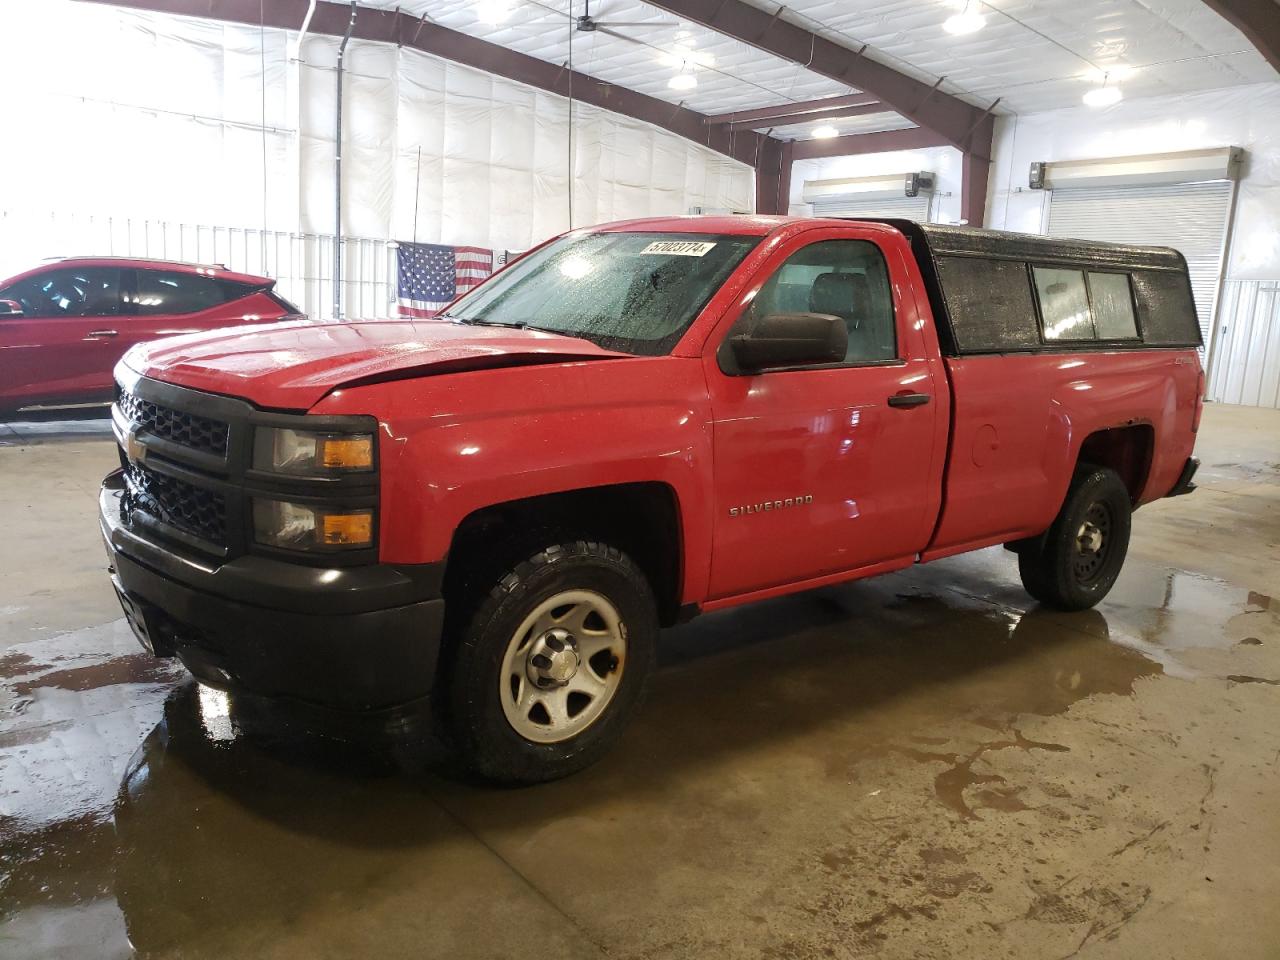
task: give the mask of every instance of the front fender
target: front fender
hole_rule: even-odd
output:
[[[684,554],[684,598],[704,593],[711,549],[711,442],[705,381],[698,361],[665,357],[471,372],[341,390],[317,405],[315,412],[363,412],[379,418],[381,475],[380,560],[389,563],[439,562],[447,553],[455,530],[467,515],[489,506],[542,495],[624,483],[661,482],[675,492]]]

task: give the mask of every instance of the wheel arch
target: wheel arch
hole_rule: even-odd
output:
[[[648,578],[658,604],[659,621],[664,627],[680,620],[684,573],[684,539],[679,497],[672,485],[659,481],[643,481],[579,488],[492,504],[472,511],[455,528],[446,560],[444,590],[452,605],[466,608],[475,597],[492,586],[493,578],[531,553],[556,541],[583,540],[606,542],[631,556]]]
[[[1076,470],[1086,466],[1106,467],[1114,471],[1126,486],[1132,504],[1136,506],[1147,484],[1152,465],[1156,439],[1154,427],[1148,423],[1134,423],[1121,426],[1096,430],[1085,437],[1077,453]]]
[[[1150,423],[1141,422],[1097,429],[1084,436],[1071,461],[1069,451],[1064,456],[1060,493],[1052,500],[1055,517],[1071,493],[1076,479],[1082,471],[1090,467],[1102,467],[1110,469],[1118,475],[1127,490],[1131,506],[1136,509],[1148,482],[1155,452],[1156,430]],[[1025,550],[1040,550],[1052,521],[1052,517],[1040,533],[1004,543],[1010,552],[1021,553]]]

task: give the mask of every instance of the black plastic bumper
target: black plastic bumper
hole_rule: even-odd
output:
[[[269,697],[279,697],[342,710],[381,710],[409,705],[428,697],[434,682],[445,606],[440,596],[443,564],[400,566],[381,564],[340,568],[318,568],[247,555],[212,567],[131,532],[121,522],[118,474],[105,481],[100,494],[100,519],[115,586],[125,614],[142,644],[158,656],[177,656],[200,681],[219,687]]]
[[[1200,464],[1199,458],[1189,457],[1176,483],[1167,495],[1170,497],[1188,494],[1196,489],[1193,479]]]

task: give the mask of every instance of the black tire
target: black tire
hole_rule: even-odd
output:
[[[445,685],[446,723],[462,764],[485,779],[508,783],[533,783],[565,777],[595,762],[611,747],[642,700],[654,662],[659,625],[656,601],[647,577],[627,555],[604,543],[580,541],[549,546],[520,562],[502,576],[483,599],[453,647]],[[503,702],[504,660],[517,630],[537,607],[565,591],[589,591],[606,599],[618,611],[625,638],[625,661],[613,692],[600,714],[575,736],[554,743],[536,742],[523,736],[508,719]],[[619,670],[617,660],[606,671]]]
[[[1118,475],[1108,468],[1084,465],[1076,473],[1059,514],[1043,537],[1024,545],[1018,552],[1021,581],[1028,593],[1042,604],[1064,610],[1075,611],[1092,607],[1104,598],[1113,586],[1123,565],[1130,537],[1132,508],[1127,488]]]

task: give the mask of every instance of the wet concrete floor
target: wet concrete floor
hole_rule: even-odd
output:
[[[115,456],[103,432],[81,423],[0,432],[0,871],[0,958],[233,957],[1070,957],[1280,957],[1280,560],[1280,412],[1211,406],[1202,431],[1203,487],[1195,496],[1155,504],[1137,514],[1131,558],[1113,595],[1095,611],[1068,615],[1036,608],[1018,585],[1013,557],[998,548],[889,576],[706,617],[663,635],[662,666],[643,711],[619,747],[598,767],[555,785],[500,790],[468,784],[428,740],[380,747],[317,738],[304,718],[284,717],[193,684],[180,668],[146,657],[127,632],[105,581],[93,492]]]

